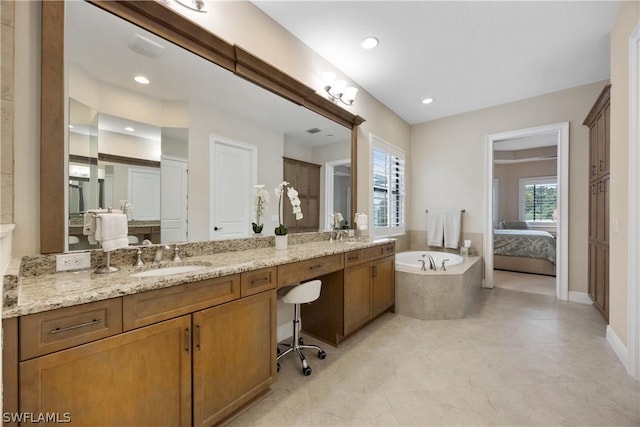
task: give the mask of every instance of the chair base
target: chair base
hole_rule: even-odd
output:
[[[278,347],[278,351],[277,360],[278,360],[290,353],[294,352],[298,355],[302,365],[302,372],[305,376],[309,376],[311,374],[312,370],[302,352],[303,349],[307,349],[316,350],[319,358],[324,360],[326,357],[326,352],[316,345],[305,345],[302,339],[299,335],[299,326],[300,322],[299,317],[299,304],[295,304],[294,307],[293,334],[291,342],[285,350],[281,352]],[[279,372],[280,367],[279,362],[277,366]]]

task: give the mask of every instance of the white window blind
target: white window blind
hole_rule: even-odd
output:
[[[392,235],[404,233],[405,225],[405,159],[403,151],[372,136],[371,152],[372,164],[372,232],[375,236]]]
[[[524,178],[520,179],[520,219],[532,223],[547,223],[557,221],[557,177],[539,177],[537,178]]]

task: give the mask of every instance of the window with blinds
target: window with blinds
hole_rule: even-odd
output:
[[[404,154],[401,150],[374,137],[372,141],[372,220],[373,234],[377,236],[399,234],[404,232],[405,222],[405,201],[404,186],[405,164]]]
[[[539,178],[525,178],[520,180],[520,207],[521,219],[530,222],[555,222],[557,219],[557,199],[558,189],[556,177],[541,177]]]

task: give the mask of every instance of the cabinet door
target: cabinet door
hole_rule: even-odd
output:
[[[395,297],[395,281],[394,256],[377,260],[374,262],[373,283],[373,316],[375,317],[394,305]]]
[[[363,325],[372,318],[372,314],[371,291],[372,263],[368,262],[354,266],[345,269],[344,284],[344,335],[346,336],[353,332]]]
[[[211,425],[218,423],[237,409],[267,389],[269,385],[275,381],[276,353],[276,290],[271,290],[193,314],[194,335],[193,374],[193,408],[194,426]]]
[[[597,239],[598,213],[598,182],[591,182],[589,188],[589,239]]]
[[[190,315],[178,318],[20,363],[20,412],[68,414],[75,425],[92,426],[139,426],[143,425],[164,426],[189,426],[191,422],[191,356],[189,347]]]

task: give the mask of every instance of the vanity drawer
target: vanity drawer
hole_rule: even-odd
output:
[[[332,255],[278,266],[277,277],[278,275],[278,287],[282,287],[306,280],[312,279],[325,274],[340,270],[344,268],[344,254]]]
[[[257,270],[241,273],[241,297],[252,295],[271,289],[275,288],[277,283],[276,278],[276,273],[277,271],[276,267],[270,267]]]
[[[20,339],[20,357],[21,361],[111,336],[122,332],[122,298],[114,298],[106,300],[24,316],[19,319]]]
[[[123,297],[123,329],[126,331],[183,315],[238,299],[240,295],[240,275],[236,274],[217,278],[188,283],[167,288],[140,293]]]
[[[362,250],[356,250],[345,253],[345,266],[347,267],[352,265],[356,265],[362,262]]]

